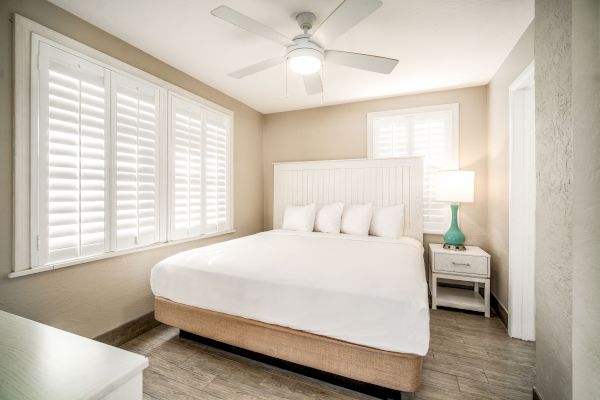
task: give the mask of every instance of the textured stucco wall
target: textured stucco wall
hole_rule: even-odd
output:
[[[536,133],[538,185],[536,235],[536,303],[537,307],[536,388],[544,400],[594,400],[600,398],[600,283],[600,29],[600,6],[597,0],[536,0],[536,33],[535,46],[536,68]]]
[[[580,0],[573,3],[573,128],[574,212],[573,304],[573,398],[579,400],[600,400],[600,206],[600,6],[598,0]]]
[[[149,285],[150,270],[156,262],[179,251],[257,232],[262,230],[263,191],[262,186],[262,115],[256,111],[92,25],[44,0],[0,0],[0,188],[0,303],[0,309],[86,336],[96,336],[153,310],[153,298]],[[10,279],[6,275],[11,271],[12,235],[12,160],[13,64],[13,24],[9,21],[15,12],[152,74],[210,100],[234,111],[234,165],[235,219],[236,233],[207,240],[196,241],[161,248],[18,278]]]
[[[600,225],[598,208],[600,201],[600,131],[599,93],[600,87],[600,57],[599,7],[597,1],[589,0],[560,1],[538,0],[536,4],[536,69],[538,185],[536,288],[538,342],[536,359],[537,369],[537,388],[544,399],[597,399],[600,395],[600,342],[598,335],[600,321],[598,285],[600,281],[599,256]]]
[[[544,400],[568,400],[572,398],[572,351],[571,347],[572,331],[573,184],[572,79],[571,61],[572,57],[572,24],[571,1],[557,0],[536,0],[535,12],[536,150],[537,187],[536,206],[536,325],[537,338],[536,353],[536,387]]]
[[[489,83],[488,88],[488,145],[487,150],[488,170],[488,249],[492,257],[491,280],[492,292],[501,304],[508,310],[508,281],[509,269],[508,265],[509,251],[509,107],[509,86],[534,59],[534,22],[532,22]]]

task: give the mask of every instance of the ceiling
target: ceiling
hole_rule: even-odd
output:
[[[271,27],[291,38],[301,32],[293,16],[300,11],[313,11],[317,16],[316,26],[340,4],[340,0],[49,0],[66,10],[263,113],[269,113],[440,89],[484,84],[489,81],[532,20],[534,12],[533,0],[384,0],[384,5],[364,20],[327,46],[333,50],[352,51],[400,59],[399,63],[390,76],[328,64],[324,68],[324,95],[306,96],[301,76],[289,72],[286,97],[285,63],[239,80],[226,76],[230,72],[260,61],[285,54],[285,49],[277,44],[249,33],[210,15],[209,11],[223,3]]]

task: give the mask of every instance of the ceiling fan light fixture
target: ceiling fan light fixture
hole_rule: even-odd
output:
[[[270,68],[286,61],[286,88],[287,86],[288,68],[293,72],[302,76],[307,95],[323,93],[322,74],[324,62],[384,74],[390,74],[398,64],[398,60],[379,56],[344,51],[326,50],[327,44],[334,40],[357,24],[383,5],[382,0],[342,0],[341,4],[314,30],[313,26],[316,19],[314,13],[306,11],[296,14],[296,21],[303,32],[290,39],[272,28],[253,19],[227,6],[222,5],[212,10],[211,14],[220,19],[246,31],[280,44],[286,48],[286,54],[256,63],[228,74],[232,78],[239,79]]]
[[[291,51],[288,55],[288,64],[291,70],[296,73],[302,75],[309,75],[317,72],[321,69],[323,61],[323,53],[315,49],[305,48]]]

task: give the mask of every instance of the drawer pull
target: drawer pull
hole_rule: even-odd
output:
[[[453,265],[458,266],[466,266],[466,267],[470,266],[470,263],[462,263],[452,262]]]

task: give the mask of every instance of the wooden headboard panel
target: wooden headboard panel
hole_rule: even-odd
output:
[[[274,163],[274,194],[273,229],[281,228],[284,210],[287,205],[324,204],[335,202],[343,202],[347,204],[358,204],[372,202],[374,206],[387,206],[401,204],[405,204],[405,235],[423,242],[423,218],[422,211],[423,189],[423,164],[422,157],[405,157],[401,158],[377,159],[362,159],[319,161]]]

